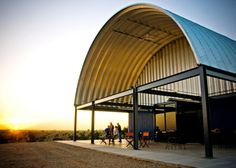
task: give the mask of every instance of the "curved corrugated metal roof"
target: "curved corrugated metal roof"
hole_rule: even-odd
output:
[[[236,73],[236,41],[233,40],[220,34],[210,30],[204,27],[190,21],[184,18],[170,12],[169,12],[171,16],[175,19],[177,24],[181,27],[192,48],[195,52],[195,55],[198,60],[198,64],[202,64],[205,65],[226,71],[234,73]]]
[[[236,42],[228,38],[203,27],[186,19],[161,8],[155,6],[144,4],[139,4],[128,7],[120,11],[109,20],[99,32],[89,50],[82,69],[78,83],[75,100],[75,105],[79,105],[87,103],[97,99],[102,98],[126,90],[135,85],[136,82],[145,65],[152,56],[165,45],[179,38],[184,37],[187,39],[194,53],[197,64],[202,64],[231,72],[236,73]]]

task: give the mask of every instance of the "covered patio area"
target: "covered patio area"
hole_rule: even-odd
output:
[[[96,145],[91,144],[89,140],[79,140],[75,142],[73,141],[58,141],[58,142],[81,147],[99,151],[104,152],[112,153],[118,155],[126,156],[135,158],[143,160],[152,160],[160,162],[167,165],[169,164],[182,165],[193,167],[210,168],[219,168],[224,167],[233,168],[236,163],[235,157],[236,157],[236,148],[221,148],[215,147],[214,153],[215,155],[213,159],[207,159],[203,157],[204,153],[204,146],[199,144],[187,144],[185,151],[181,149],[165,150],[166,143],[162,143],[150,142],[150,148],[140,148],[140,150],[133,150],[129,146],[127,149],[125,140],[122,144],[116,142],[115,145],[105,145],[100,143],[100,140],[95,140],[94,142]]]

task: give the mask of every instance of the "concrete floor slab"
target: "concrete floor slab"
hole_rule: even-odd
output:
[[[210,159],[204,157],[205,153],[204,152],[204,146],[200,144],[186,144],[185,149],[183,147],[179,146],[166,149],[166,143],[153,142],[149,142],[149,147],[140,148],[139,150],[133,150],[132,146],[126,147],[125,139],[121,143],[117,142],[113,145],[114,144],[107,145],[103,143],[99,140],[95,140],[95,144],[91,144],[89,140],[80,140],[75,142],[73,141],[58,141],[58,142],[81,147],[95,150],[105,152],[121,155],[124,155],[130,157],[134,157],[140,159],[159,161],[165,162],[166,163],[170,163],[180,165],[178,164],[189,166],[201,168],[220,168],[224,167],[231,168],[236,168],[236,148],[228,148],[218,147],[213,149],[214,158]]]

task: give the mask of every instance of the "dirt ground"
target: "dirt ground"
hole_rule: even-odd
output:
[[[146,161],[119,155],[111,154],[106,153],[69,145],[53,142],[36,142],[34,143],[18,143],[4,144],[0,144],[0,168],[75,168],[112,168],[164,168],[181,167],[181,166],[152,161]]]

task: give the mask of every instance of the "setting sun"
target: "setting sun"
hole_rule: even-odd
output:
[[[3,126],[8,129],[15,130],[19,130],[28,129],[30,124],[28,120],[28,119],[20,117],[14,117],[12,118],[8,118],[3,121],[2,122]]]
[[[22,128],[22,124],[19,118],[15,118],[12,120],[12,124],[11,128],[15,130],[18,130]]]

